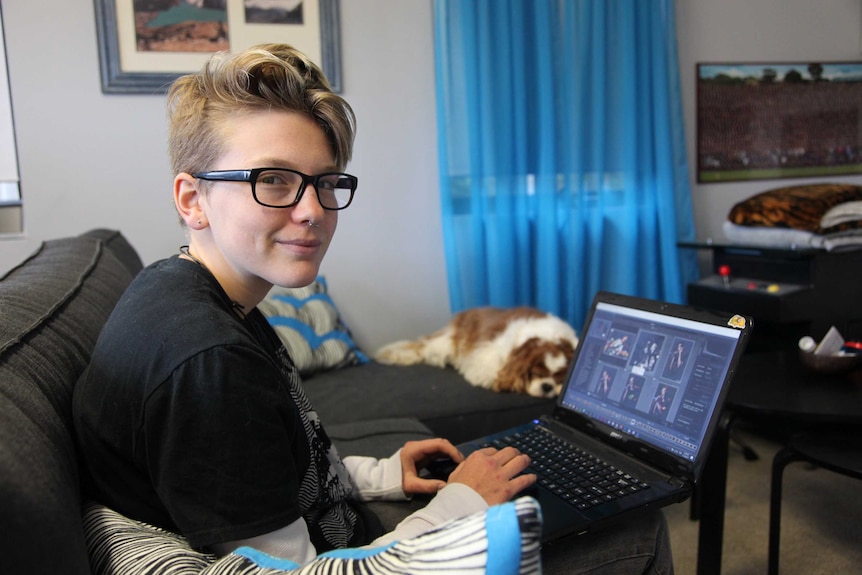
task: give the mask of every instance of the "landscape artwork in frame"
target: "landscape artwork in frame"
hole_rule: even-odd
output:
[[[697,63],[697,181],[702,183],[803,177],[821,177],[862,173],[862,62],[802,62],[798,63]]]
[[[341,91],[339,12],[339,0],[95,0],[102,92],[163,94],[175,79],[183,74],[199,70],[213,53],[224,51],[237,52],[256,44],[278,42],[291,44],[321,66],[336,91]]]

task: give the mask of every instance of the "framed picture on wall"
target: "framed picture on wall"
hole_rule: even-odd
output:
[[[701,183],[801,177],[815,177],[862,173],[862,62],[800,62],[792,63],[697,63],[697,180]]]
[[[95,0],[97,36],[99,49],[102,92],[107,93],[164,93],[175,79],[183,74],[199,70],[213,53],[221,51],[239,51],[256,44],[272,42],[284,42],[294,46],[320,65],[335,90],[341,91],[339,15],[339,0]]]

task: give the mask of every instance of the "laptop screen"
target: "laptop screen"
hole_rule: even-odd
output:
[[[610,427],[613,438],[629,437],[645,443],[685,461],[694,462],[699,453],[717,403],[722,396],[721,386],[730,368],[741,332],[733,327],[695,321],[598,301],[585,332],[581,334],[578,354],[558,406]]]

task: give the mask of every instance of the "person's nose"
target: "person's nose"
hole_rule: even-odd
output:
[[[293,218],[300,223],[307,223],[309,222],[320,223],[325,215],[325,211],[322,207],[318,199],[316,189],[310,181],[306,186],[299,201],[292,209]]]

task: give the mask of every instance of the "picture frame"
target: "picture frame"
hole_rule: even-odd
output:
[[[702,184],[752,180],[832,176],[862,173],[862,62],[811,62],[698,63],[696,76],[697,90],[697,181]]]
[[[133,0],[94,0],[102,93],[108,94],[164,94],[174,80],[184,74],[199,70],[214,51],[187,52],[137,51],[137,44]],[[239,51],[258,43],[285,42],[302,51],[322,68],[335,92],[342,91],[340,47],[340,11],[339,0],[301,0],[305,14],[303,23],[297,24],[246,22],[245,0],[221,0],[226,5],[229,51]]]

